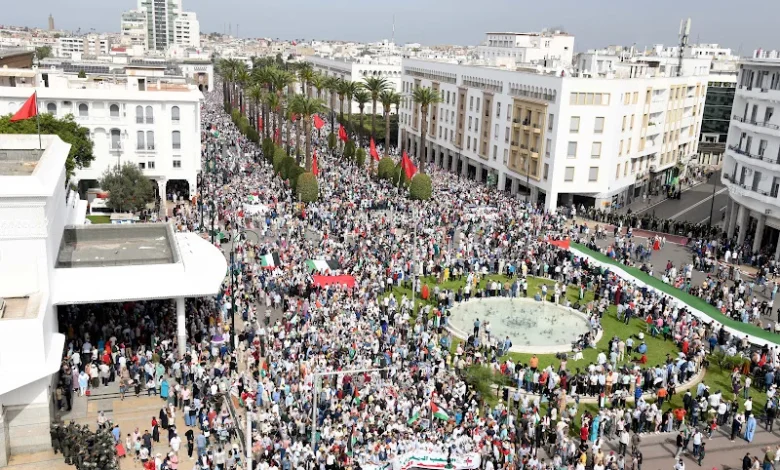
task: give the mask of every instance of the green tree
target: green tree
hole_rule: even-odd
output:
[[[52,48],[49,46],[43,46],[35,48],[35,53],[38,59],[41,60],[52,56]]]
[[[332,153],[335,149],[337,145],[337,137],[335,133],[331,132],[328,136],[328,148]]]
[[[298,164],[295,158],[290,156],[287,156],[282,160],[279,171],[283,180],[290,178],[292,169],[298,165]]]
[[[427,174],[419,173],[414,175],[410,184],[410,195],[411,199],[420,200],[429,200],[432,195],[432,184],[431,179]]]
[[[87,77],[86,72],[84,70],[80,70],[78,73],[78,78],[82,79],[86,79]]]
[[[386,90],[390,87],[389,81],[383,77],[366,77],[364,80],[363,87],[370,93],[372,102],[371,129],[371,135],[376,141],[375,130],[375,122],[377,103],[382,92]]]
[[[305,202],[312,202],[317,200],[319,195],[318,192],[318,184],[316,176],[313,173],[307,172],[299,175],[296,187],[296,193],[300,201]]]
[[[355,160],[358,167],[362,169],[365,164],[366,156],[366,151],[362,148],[358,148],[356,152]]]
[[[310,96],[296,95],[293,99],[291,105],[293,112],[297,114],[302,122],[304,127],[303,134],[305,138],[305,167],[306,171],[310,171],[312,162],[311,145],[311,133],[312,119],[314,115],[319,113],[323,108],[322,102],[318,99],[311,98]]]
[[[343,150],[343,154],[344,158],[351,161],[355,156],[355,153],[356,149],[354,141],[350,140],[348,140],[345,145]]]
[[[386,90],[381,93],[380,94],[379,98],[383,106],[383,110],[385,118],[385,136],[384,149],[385,157],[389,157],[390,141],[390,117],[391,107],[397,101],[400,103],[401,96],[396,92],[392,90]]]
[[[127,162],[120,168],[114,167],[107,170],[102,176],[99,182],[101,188],[109,193],[109,198],[106,203],[108,208],[116,212],[137,212],[143,209],[154,200],[153,182],[143,175],[137,165]]]
[[[395,163],[392,158],[388,157],[383,157],[378,164],[377,174],[379,178],[384,179],[390,179],[394,173]]]
[[[93,143],[90,137],[90,130],[81,126],[75,121],[72,115],[68,115],[61,119],[56,118],[52,114],[44,113],[39,116],[41,134],[51,134],[59,136],[63,141],[70,144],[71,148],[66,161],[66,167],[68,179],[72,175],[75,169],[87,168],[95,158],[93,154]],[[37,134],[37,128],[36,119],[29,119],[10,123],[11,114],[0,117],[0,134]]]
[[[371,98],[370,94],[365,90],[361,88],[356,91],[353,98],[358,104],[359,109],[360,113],[359,117],[358,140],[358,144],[362,146],[361,135],[363,131],[363,127],[364,109],[365,105]]]
[[[427,150],[426,141],[428,126],[427,119],[430,106],[435,105],[441,102],[441,98],[437,91],[423,87],[417,87],[412,94],[415,105],[419,105],[421,116],[421,121],[420,125],[421,131],[421,137],[418,155],[417,155],[420,173],[425,173],[425,170]]]
[[[287,155],[283,147],[277,146],[274,151],[273,164],[274,171],[278,173],[281,171],[282,164]]]

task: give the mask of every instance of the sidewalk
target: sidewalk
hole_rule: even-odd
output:
[[[618,209],[614,210],[615,213],[626,214],[630,208],[633,214],[640,214],[656,206],[669,199],[666,194],[660,194],[657,196],[652,196],[645,200],[641,196],[633,201],[633,202]],[[682,185],[682,189],[681,192],[685,192],[699,185],[707,183],[707,179],[700,181],[696,180],[693,184],[689,184]]]

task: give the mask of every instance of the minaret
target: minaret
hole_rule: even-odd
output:
[[[55,29],[55,25],[53,17],[51,13],[48,18],[48,30],[50,31],[54,31]]]

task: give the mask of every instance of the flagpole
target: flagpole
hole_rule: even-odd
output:
[[[42,142],[40,128],[40,124],[38,104],[37,97],[37,89],[39,73],[39,66],[37,52],[34,52],[33,61],[34,59],[36,73],[35,77],[34,86],[34,100],[36,116],[36,121],[37,131],[39,139],[39,150],[42,150]]]

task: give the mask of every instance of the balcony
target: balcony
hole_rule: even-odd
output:
[[[541,132],[541,125],[538,123],[534,123],[533,126],[533,130],[535,134],[540,134]]]
[[[768,205],[777,205],[777,195],[773,196],[771,192],[760,189],[756,187],[738,183],[730,174],[723,174],[722,178],[729,190],[731,194],[743,197],[750,198]]]
[[[529,119],[526,119],[522,121],[522,124],[523,130],[527,130],[526,131],[530,130],[530,124],[531,124]]]
[[[154,124],[154,118],[152,117],[147,116],[146,119],[146,123],[149,124]]]
[[[735,115],[733,115],[732,120],[742,124],[745,124],[756,127],[749,129],[756,132],[767,133],[766,130],[776,131],[780,131],[780,125],[774,124],[767,121],[757,121]],[[779,132],[769,132],[770,135],[777,135]],[[744,125],[739,127],[745,127]]]
[[[780,101],[780,89],[775,89],[740,85],[738,88],[737,95],[740,96],[751,99],[775,101],[775,102]]]
[[[531,148],[530,150],[532,159],[533,158],[539,158],[538,148]]]
[[[139,124],[143,124],[144,122],[144,118],[141,116],[137,116],[136,119],[136,123]]]

